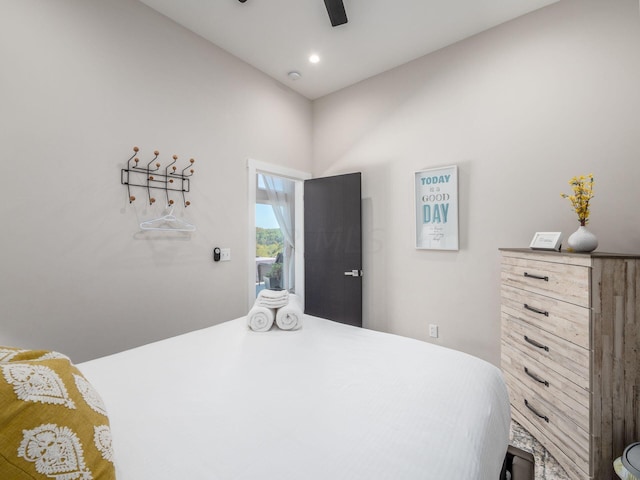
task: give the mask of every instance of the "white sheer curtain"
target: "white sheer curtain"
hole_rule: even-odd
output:
[[[261,177],[264,183],[267,196],[272,207],[277,221],[284,238],[283,259],[283,268],[282,287],[287,290],[291,290],[294,286],[294,274],[295,270],[293,261],[295,245],[295,217],[294,200],[295,182],[285,179],[268,175],[259,172],[257,177]]]

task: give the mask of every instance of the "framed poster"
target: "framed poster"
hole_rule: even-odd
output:
[[[458,231],[458,192],[457,165],[420,171],[415,173],[415,212],[416,248],[420,249],[459,250]]]

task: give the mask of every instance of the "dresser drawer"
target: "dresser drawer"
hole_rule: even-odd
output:
[[[503,342],[513,347],[524,355],[532,358],[539,363],[563,376],[585,390],[590,391],[590,351],[545,331],[536,328],[528,323],[502,312],[502,336]]]
[[[594,480],[593,474],[593,466],[590,466],[590,470],[588,473],[583,469],[578,467],[575,462],[577,458],[570,452],[566,453],[554,443],[548,439],[544,433],[538,429],[536,424],[530,422],[528,418],[523,415],[513,407],[512,412],[512,419],[517,422],[522,426],[537,440],[542,444],[547,452],[557,460],[568,475],[568,478],[572,480]],[[603,478],[598,478],[598,480],[606,480]],[[607,480],[614,480],[608,478]]]
[[[589,349],[590,329],[590,309],[546,296],[505,285],[501,285],[502,311],[513,317],[521,319],[537,327],[569,341],[586,349]]]
[[[565,413],[570,420],[587,432],[589,429],[589,421],[590,393],[585,389],[581,388],[555,371],[533,359],[508,343],[502,342],[501,362],[503,371],[509,374],[517,381]]]
[[[589,289],[590,277],[590,271],[588,267],[547,262],[523,258],[503,257],[501,278],[503,285],[506,285],[582,306],[588,308],[590,307]]]
[[[505,378],[508,387],[511,405],[527,422],[536,426],[550,442],[556,445],[558,449],[567,454],[580,469],[588,473],[590,469],[589,464],[589,457],[590,439],[588,433],[570,420],[563,409],[558,408],[543,397],[535,393],[505,371]]]

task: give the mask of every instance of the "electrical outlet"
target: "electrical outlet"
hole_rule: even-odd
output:
[[[434,338],[438,338],[439,335],[438,330],[438,325],[434,324],[430,324],[429,327],[429,336]]]
[[[220,255],[220,261],[230,261],[231,259],[231,249],[229,248],[221,248]]]

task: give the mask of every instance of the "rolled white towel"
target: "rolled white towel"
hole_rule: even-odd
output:
[[[269,308],[278,308],[283,307],[287,305],[289,301],[289,292],[286,290],[273,290],[265,289],[260,291],[256,300],[256,305],[257,305]]]
[[[247,314],[247,323],[249,328],[254,331],[261,332],[266,332],[272,327],[275,317],[275,309],[264,307],[258,305],[254,305]]]
[[[276,323],[279,328],[283,330],[295,330],[302,327],[303,315],[304,314],[301,301],[295,294],[289,295],[289,304],[276,310]]]

